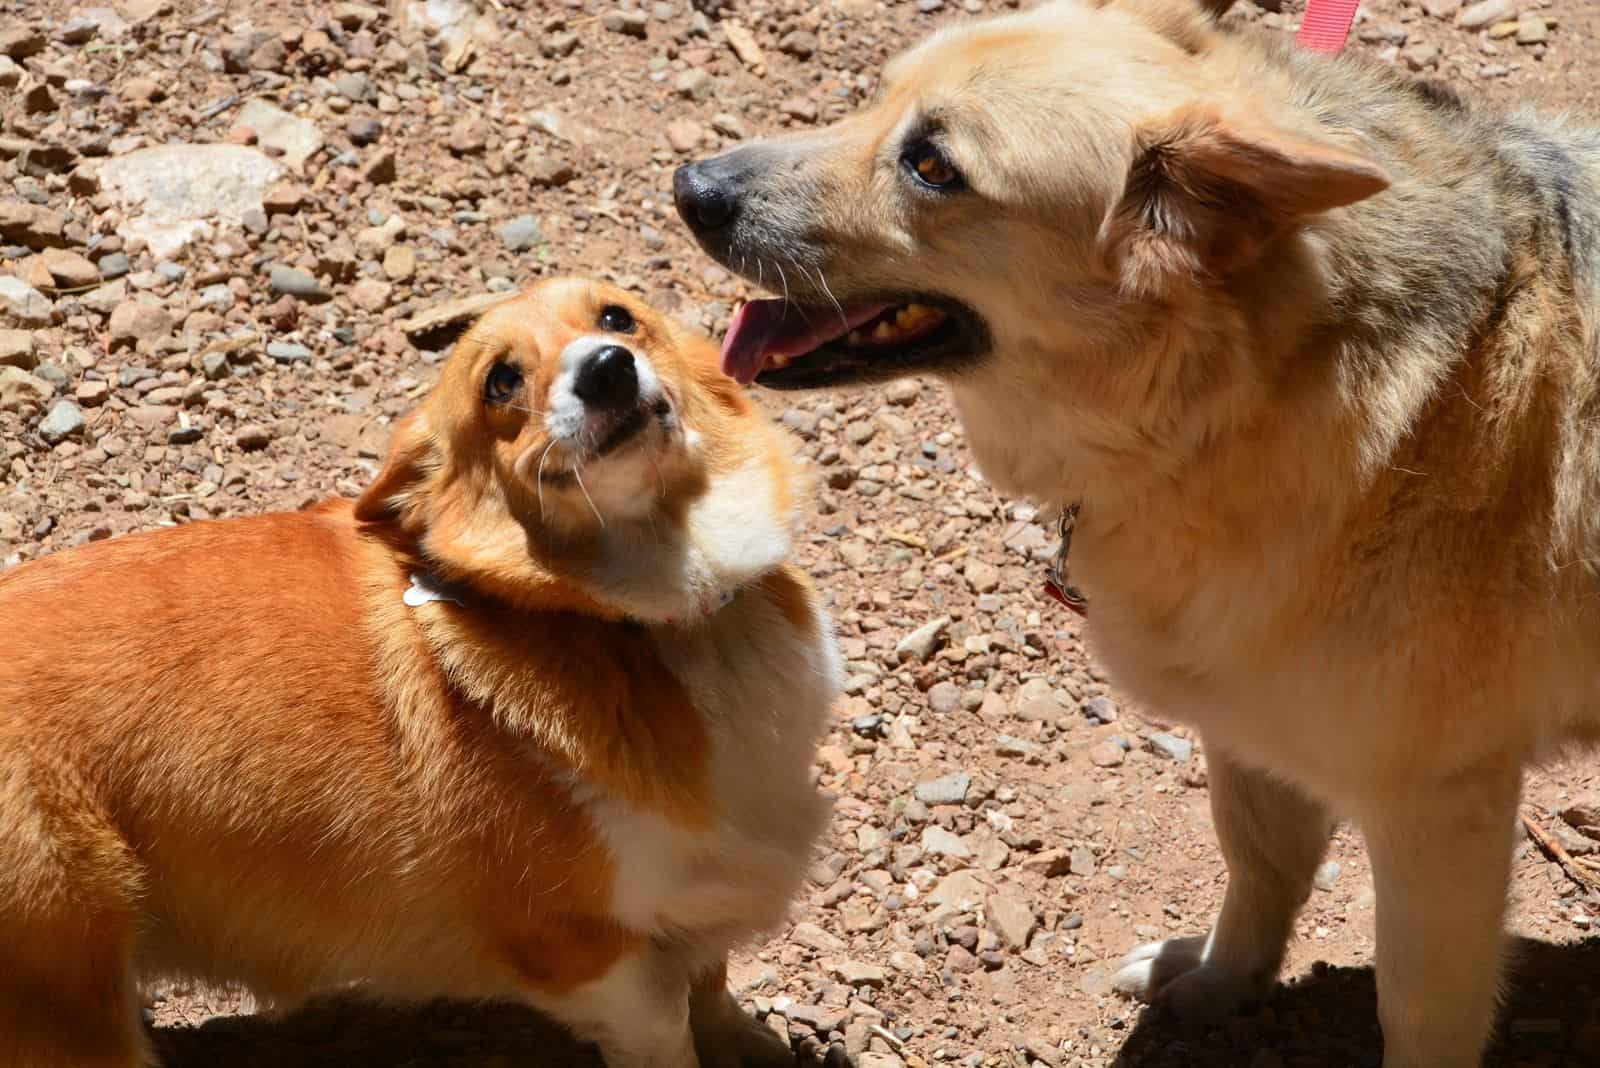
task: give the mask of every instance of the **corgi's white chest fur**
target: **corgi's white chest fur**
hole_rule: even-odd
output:
[[[709,620],[697,626],[651,628],[660,657],[681,684],[703,720],[710,744],[709,780],[714,821],[706,830],[689,830],[654,813],[586,790],[584,799],[617,865],[612,912],[620,922],[638,931],[669,937],[693,934],[697,943],[727,945],[779,923],[803,876],[812,843],[826,819],[829,806],[811,784],[814,748],[844,677],[829,618],[820,611],[810,634],[797,629],[760,587],[748,587]]]

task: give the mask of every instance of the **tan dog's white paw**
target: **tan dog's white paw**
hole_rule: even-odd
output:
[[[1260,999],[1270,986],[1271,980],[1229,970],[1207,959],[1206,949],[1209,939],[1205,936],[1190,936],[1142,945],[1125,956],[1112,979],[1112,987],[1121,994],[1170,1009],[1187,1021],[1209,1021],[1223,1018]]]

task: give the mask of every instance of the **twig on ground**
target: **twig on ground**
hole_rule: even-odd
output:
[[[1530,810],[1524,809],[1520,816],[1526,829],[1548,857],[1560,865],[1569,878],[1586,888],[1600,890],[1600,874],[1583,865],[1575,858],[1535,819]]]

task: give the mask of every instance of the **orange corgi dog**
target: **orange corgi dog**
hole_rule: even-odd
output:
[[[10,1068],[130,1068],[151,1062],[137,1011],[140,984],[172,975],[246,988],[274,1006],[355,984],[381,998],[522,999],[598,1044],[610,1068],[706,1068],[790,1062],[787,1047],[742,1012],[725,989],[728,950],[780,923],[828,810],[810,780],[814,747],[842,677],[831,624],[807,580],[788,563],[792,526],[809,487],[787,440],[718,370],[712,345],[612,287],[566,278],[544,282],[487,313],[459,343],[432,394],[396,428],[386,465],[359,501],[130,536],[61,553],[0,576],[0,1063]]]

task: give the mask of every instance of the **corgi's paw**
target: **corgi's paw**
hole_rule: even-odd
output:
[[[1259,1000],[1270,986],[1271,980],[1230,970],[1207,958],[1207,936],[1191,936],[1142,945],[1124,957],[1112,980],[1112,987],[1122,994],[1171,1010],[1185,1020],[1203,1022],[1224,1018]]]

